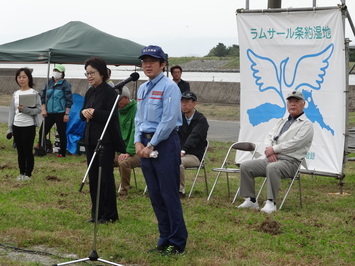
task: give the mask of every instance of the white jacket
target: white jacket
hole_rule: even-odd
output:
[[[285,155],[296,159],[301,160],[306,156],[312,142],[314,133],[313,129],[313,125],[307,118],[305,114],[303,114],[295,120],[291,125],[290,128],[275,140],[275,139],[279,134],[283,126],[287,120],[287,118],[281,119],[271,131],[266,135],[265,142],[265,147],[272,146],[275,153],[281,155]]]

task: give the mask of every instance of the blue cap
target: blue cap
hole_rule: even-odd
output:
[[[150,45],[142,49],[141,54],[139,57],[139,59],[141,59],[145,56],[150,56],[156,58],[160,58],[166,61],[166,56],[164,52],[161,47],[153,45]]]

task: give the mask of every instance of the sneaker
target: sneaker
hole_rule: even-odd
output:
[[[166,250],[167,246],[165,245],[156,245],[155,247],[147,251],[147,253],[155,253],[153,252],[161,253]]]
[[[25,175],[24,174],[22,180],[26,181],[24,180],[30,180],[31,178],[29,176]]]
[[[178,250],[180,249],[177,249],[174,245],[170,245],[164,250],[166,251],[162,252],[162,256],[178,255],[182,254],[185,252]]]
[[[244,202],[236,208],[246,208],[258,210],[259,208],[258,202],[253,203],[250,199],[251,198],[246,198]]]
[[[276,205],[273,201],[267,200],[265,203],[264,207],[259,211],[264,212],[265,212],[269,214],[276,211],[277,209],[276,210]]]
[[[22,181],[24,176],[25,175],[20,174],[16,179],[18,181]]]

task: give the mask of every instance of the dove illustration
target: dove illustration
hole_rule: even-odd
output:
[[[283,95],[283,91],[298,90],[302,90],[308,104],[304,111],[306,115],[313,123],[317,122],[321,127],[329,131],[334,135],[334,131],[330,126],[325,123],[321,112],[315,103],[312,94],[313,90],[317,91],[322,89],[321,88],[329,66],[329,62],[334,50],[334,44],[329,44],[326,48],[319,52],[314,54],[309,54],[302,56],[296,60],[296,63],[290,63],[292,58],[288,57],[284,59],[277,65],[271,58],[259,55],[251,49],[246,50],[247,57],[251,63],[250,68],[257,87],[260,92],[271,91],[278,95],[283,104],[282,106],[270,102],[266,102],[254,108],[247,110],[249,121],[253,126],[270,121],[271,119],[284,117],[286,110],[286,102]]]

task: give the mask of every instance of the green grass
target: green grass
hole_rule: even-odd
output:
[[[128,197],[118,199],[120,221],[114,224],[99,226],[97,238],[97,253],[104,259],[123,264],[152,265],[353,265],[355,257],[354,244],[355,213],[354,209],[355,169],[355,162],[349,162],[344,170],[346,175],[344,189],[348,194],[339,195],[330,193],[338,192],[338,181],[332,177],[302,176],[304,207],[300,208],[298,200],[298,188],[294,187],[282,210],[271,215],[249,210],[238,210],[231,203],[232,198],[227,199],[226,177],[222,176],[210,201],[206,200],[203,178],[199,179],[191,198],[182,200],[184,215],[189,235],[185,255],[171,258],[164,258],[158,255],[147,254],[146,250],[154,246],[158,237],[157,224],[149,199],[143,192],[145,184],[140,168],[136,170],[137,175],[138,189],[132,188]],[[93,225],[85,222],[90,216],[90,201],[87,183],[81,193],[78,190],[86,170],[86,157],[73,155],[58,159],[54,154],[35,158],[35,167],[32,180],[27,182],[16,182],[17,171],[17,154],[10,141],[5,138],[6,128],[5,124],[0,124],[0,146],[1,152],[0,171],[0,243],[34,251],[39,245],[49,250],[54,249],[58,257],[53,257],[57,263],[71,261],[60,254],[77,254],[77,258],[86,258],[92,249]],[[219,167],[230,143],[211,142],[208,153],[207,172],[210,189],[216,176],[213,167]],[[43,265],[39,262],[17,261],[7,258],[6,252],[0,251],[0,265]],[[187,171],[187,192],[189,192],[195,171]],[[238,186],[238,177],[231,176],[231,193],[234,194]],[[283,181],[280,197],[284,194],[288,181]],[[116,183],[119,184],[118,172],[115,168]],[[260,199],[260,203],[265,200],[265,190]],[[242,203],[240,197],[235,205]],[[256,181],[260,186],[261,178]]]
[[[173,57],[169,58],[169,66],[178,65],[186,63],[193,61],[198,61],[219,60],[228,60],[229,62],[220,69],[239,69],[240,65],[240,61],[239,57],[209,57],[205,56],[207,57]]]

